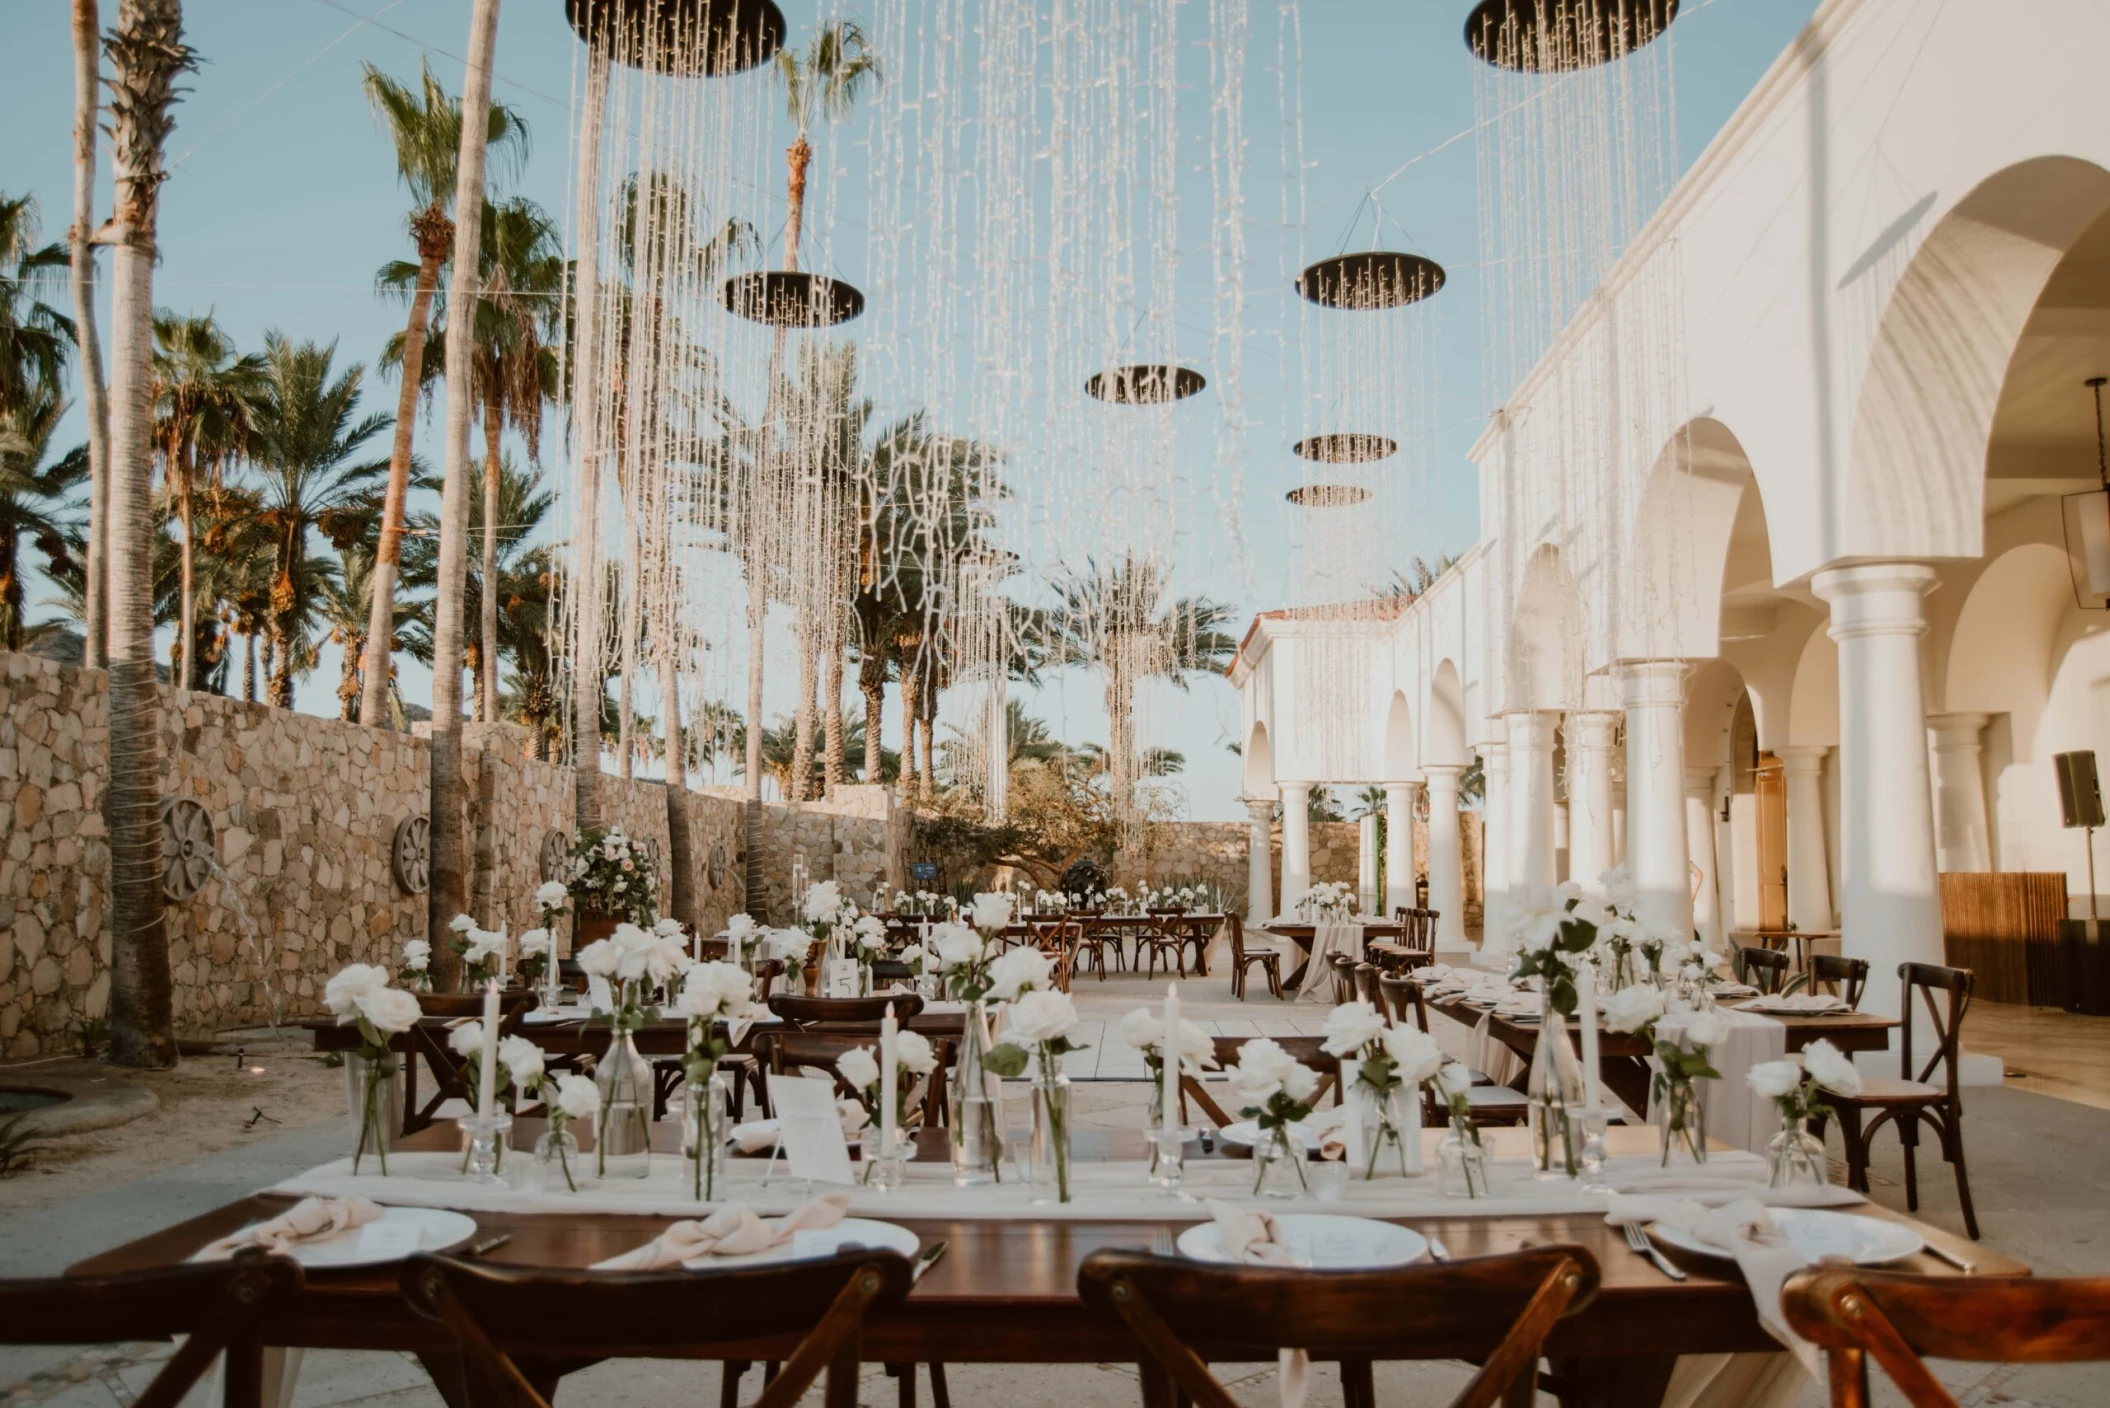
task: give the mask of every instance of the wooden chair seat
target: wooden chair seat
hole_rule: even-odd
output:
[[[1853,1099],[1862,1105],[1899,1105],[1934,1102],[1944,1098],[1945,1092],[1939,1087],[1917,1081],[1895,1078],[1876,1078],[1864,1077],[1861,1090]],[[1827,1092],[1825,1098],[1827,1102],[1840,1098]]]

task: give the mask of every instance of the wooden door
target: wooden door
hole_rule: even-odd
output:
[[[1754,774],[1754,788],[1757,810],[1757,825],[1760,921],[1762,929],[1778,932],[1787,923],[1787,891],[1786,864],[1787,842],[1784,770],[1779,758],[1768,752],[1760,752]]]

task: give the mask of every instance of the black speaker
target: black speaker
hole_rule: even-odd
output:
[[[2057,776],[2064,828],[2096,828],[2105,825],[2105,813],[2100,790],[2094,752],[2085,750],[2056,754],[2053,759]]]

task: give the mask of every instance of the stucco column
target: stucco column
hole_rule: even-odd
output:
[[[1361,914],[1371,915],[1376,913],[1380,859],[1378,843],[1378,814],[1372,811],[1358,818],[1357,908]]]
[[[1949,713],[1928,716],[1927,725],[1933,752],[1935,839],[1938,872],[1982,872],[1992,870],[1987,805],[1981,766],[1981,732],[1990,719],[1984,713]]]
[[[1464,885],[1458,802],[1462,766],[1453,765],[1423,765],[1429,804],[1428,830],[1429,907],[1439,912],[1435,942],[1438,948],[1457,950],[1468,946],[1463,923]]]
[[[1615,865],[1611,777],[1612,752],[1617,732],[1617,715],[1599,712],[1580,712],[1567,715],[1567,740],[1569,763],[1568,842],[1570,879],[1586,887],[1597,887],[1601,875]]]
[[[1415,782],[1386,783],[1386,830],[1384,852],[1384,866],[1387,918],[1393,910],[1414,907],[1413,837]]]
[[[1250,926],[1264,923],[1274,917],[1272,902],[1272,828],[1275,803],[1271,798],[1243,798],[1247,807],[1249,820],[1248,849],[1248,893],[1245,919]]]
[[[1282,913],[1289,913],[1300,902],[1311,885],[1309,810],[1311,784],[1306,782],[1282,782],[1281,786],[1283,819],[1283,848],[1280,905]]]
[[[1509,924],[1510,868],[1513,852],[1511,826],[1512,806],[1506,720],[1494,719],[1488,722],[1495,735],[1478,746],[1483,765],[1483,817],[1484,833],[1482,867],[1484,896],[1482,953],[1506,953],[1510,946]]]
[[[1787,865],[1787,918],[1798,929],[1808,932],[1833,928],[1829,873],[1824,826],[1823,773],[1828,747],[1821,745],[1797,745],[1780,749],[1785,780]]]
[[[1691,908],[1684,789],[1684,702],[1687,665],[1676,661],[1632,662],[1622,667],[1622,696],[1626,711],[1626,849],[1628,869],[1638,892],[1638,917],[1644,926],[1681,940],[1690,936]]]
[[[1715,817],[1718,769],[1714,767],[1687,767],[1684,772],[1688,889],[1692,893],[1690,930],[1696,931],[1705,945],[1718,952],[1723,950],[1720,893],[1720,868],[1717,855]]]
[[[1907,961],[1941,963],[1943,958],[1919,645],[1926,628],[1923,597],[1936,583],[1935,569],[1923,564],[1896,561],[1830,569],[1813,576],[1811,590],[1830,607],[1829,634],[1839,647],[1840,905],[1844,952],[1872,963],[1865,1007],[1894,1017],[1898,999],[1897,966]]]

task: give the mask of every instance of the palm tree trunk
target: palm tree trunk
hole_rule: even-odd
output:
[[[868,784],[879,784],[883,767],[883,740],[881,731],[885,682],[885,669],[883,659],[877,671],[859,670],[865,714],[863,781]]]
[[[355,640],[346,640],[342,654],[341,677],[337,692],[340,702],[340,719],[347,722],[355,720],[355,711],[360,702],[360,687],[358,675],[358,663],[363,642]]]
[[[465,117],[461,129],[455,208],[457,216],[446,325],[459,334],[446,339],[446,437],[435,618],[430,761],[428,935],[442,935],[451,916],[464,910],[468,901],[461,790],[461,705],[469,486],[473,463],[469,438],[473,396],[472,340],[466,335],[474,316],[484,187],[487,123],[480,120],[489,110],[499,0],[474,0],[462,101]],[[457,958],[443,945],[435,945],[436,978],[451,979]]]
[[[106,576],[109,466],[109,415],[103,361],[96,320],[94,255],[90,240],[94,232],[94,194],[97,166],[97,116],[100,92],[99,0],[72,0],[76,103],[74,135],[74,220],[69,233],[76,340],[81,362],[90,467],[89,517],[85,556],[84,663],[89,669],[103,669],[107,658],[107,605]]]
[[[243,698],[245,702],[254,703],[256,699],[257,648],[255,630],[244,630]]]
[[[1109,722],[1108,764],[1110,793],[1115,819],[1125,821],[1131,814],[1133,802],[1133,766],[1135,755],[1132,731],[1132,693],[1127,673],[1118,657],[1122,640],[1115,638],[1114,658],[1109,660],[1104,699]]]
[[[660,666],[663,726],[665,743],[665,799],[669,829],[668,862],[671,873],[671,906],[673,917],[692,928],[698,923],[694,891],[694,872],[686,795],[686,760],[681,723],[679,672],[671,613],[663,613],[660,628],[663,648]]]
[[[294,641],[291,629],[292,619],[290,611],[273,611],[271,631],[275,648],[268,690],[268,702],[275,707],[289,710],[293,708],[293,693]]]
[[[899,795],[903,805],[912,802],[917,779],[916,718],[920,696],[920,661],[913,657],[905,657],[902,664],[899,692],[901,703],[902,748],[899,781]]]
[[[178,504],[182,538],[180,553],[180,589],[178,631],[181,658],[180,671],[176,679],[177,687],[188,692],[196,688],[195,593],[194,509],[193,478],[196,466],[192,463],[186,465],[178,492]]]
[[[111,879],[110,1058],[119,1065],[168,1069],[177,1063],[172,992],[162,890],[160,701],[153,666],[152,547],[152,288],[158,193],[163,179],[162,150],[176,74],[189,65],[178,0],[122,0],[111,46],[116,242],[112,263],[111,457],[108,484],[108,779],[103,796]]]
[[[401,381],[381,527],[373,570],[369,622],[362,662],[363,684],[359,718],[367,727],[387,727],[387,693],[392,667],[395,594],[416,415],[431,302],[451,227],[437,205],[414,217],[413,226],[419,245],[420,265],[406,328],[400,372]]]
[[[498,618],[498,518],[501,481],[500,440],[502,433],[501,409],[494,395],[484,409],[485,463],[480,608],[481,669],[478,694],[480,718],[487,723],[497,720]]]
[[[603,576],[600,560],[599,405],[597,382],[599,376],[597,279],[600,206],[599,171],[610,62],[604,47],[591,45],[574,186],[578,253],[574,268],[575,339],[573,412],[579,448],[578,497],[572,545],[571,588],[577,599],[573,682],[575,826],[580,833],[599,826],[600,719],[604,677],[600,652]]]
[[[22,588],[17,572],[19,541],[17,533],[11,529],[0,528],[0,614],[4,614],[4,620],[0,620],[0,648],[15,652],[20,649],[23,624]]]
[[[933,677],[933,672],[925,671],[924,693],[929,696],[927,704],[919,704],[917,726],[922,763],[918,777],[919,795],[926,804],[933,800],[935,787],[933,738],[936,689],[929,682]]]
[[[801,607],[795,634],[800,654],[798,687],[799,691],[795,717],[794,744],[790,778],[790,801],[807,801],[810,792],[815,739],[815,701],[818,690],[818,664],[810,609]]]
[[[823,726],[824,742],[824,796],[847,783],[842,699],[845,669],[844,655],[845,645],[841,609],[831,604],[826,617],[823,634],[824,680],[823,684],[824,704]]]

